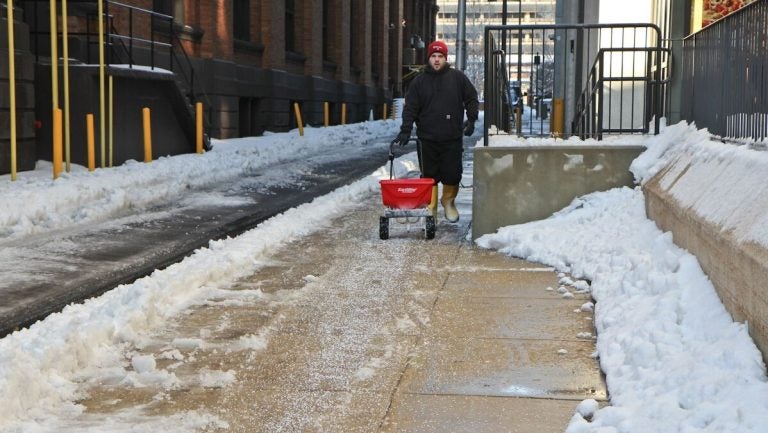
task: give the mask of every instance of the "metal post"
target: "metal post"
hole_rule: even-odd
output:
[[[522,90],[521,68],[522,50],[522,30],[518,30],[518,50],[517,73],[517,80]],[[521,10],[522,6],[522,0],[518,0],[518,26],[521,26],[522,15]]]
[[[486,103],[490,102],[492,95],[490,91],[491,82],[490,75],[491,68],[490,64],[492,61],[492,49],[491,32],[487,27],[484,31],[484,53],[485,61],[483,65],[485,78],[483,86],[484,86],[484,94],[486,99]],[[490,120],[488,116],[484,116],[483,121],[484,130],[483,137],[483,146],[489,146],[489,134]]]
[[[130,7],[128,11],[129,15],[128,23],[129,27],[129,68],[132,69],[133,67],[133,39],[134,41],[133,32],[133,9]]]
[[[68,174],[71,170],[71,148],[70,113],[70,94],[69,77],[68,24],[68,19],[67,0],[62,0],[61,6],[62,24],[62,40],[63,62],[63,76],[64,98],[64,152],[65,169]]]
[[[105,169],[106,163],[106,129],[105,106],[105,73],[104,50],[104,4],[103,0],[98,0],[98,30],[99,34],[98,38],[99,44],[99,110],[100,136],[100,167]]]
[[[457,35],[458,35],[456,47],[456,68],[460,70],[464,71],[466,67],[466,0],[459,0],[457,26]]]
[[[507,0],[503,0],[502,7],[502,26],[507,26]],[[501,48],[506,54],[506,47],[507,35],[506,30],[502,30],[501,35]]]
[[[8,52],[9,86],[9,105],[10,113],[9,124],[10,128],[11,168],[11,181],[17,180],[17,132],[16,109],[15,52],[14,29],[14,9],[13,0],[8,0],[6,5],[7,11]]]

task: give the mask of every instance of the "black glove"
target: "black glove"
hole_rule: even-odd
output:
[[[410,133],[408,132],[400,132],[397,137],[393,140],[393,143],[398,145],[403,146],[407,145],[410,139]]]
[[[465,136],[470,136],[474,133],[475,127],[474,122],[472,122],[468,120],[465,120],[463,126],[463,132]]]

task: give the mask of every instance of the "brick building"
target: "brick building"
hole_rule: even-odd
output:
[[[223,138],[258,135],[265,131],[285,131],[297,127],[292,103],[299,102],[305,123],[322,126],[324,103],[329,103],[331,125],[340,123],[344,104],[347,123],[382,117],[384,104],[403,94],[403,57],[417,39],[428,42],[435,36],[436,0],[124,0],[118,3],[104,1],[105,14],[110,17],[107,27],[107,74],[114,79],[115,95],[113,106],[115,113],[115,164],[135,157],[134,149],[120,150],[139,138],[134,132],[139,105],[155,105],[152,118],[169,125],[179,120],[180,127],[161,128],[159,142],[186,142],[158,153],[173,154],[188,151],[190,122],[184,119],[196,100],[206,105],[206,129],[212,137]],[[51,82],[48,1],[16,0],[17,29],[27,32],[28,43],[17,44],[17,57],[27,63],[35,59],[34,107],[24,107],[29,113],[21,121],[28,141],[34,134],[32,146],[36,146],[35,159],[48,159],[50,155]],[[98,114],[98,87],[97,1],[68,0],[69,57],[75,66],[70,68],[70,88],[80,96],[73,104],[73,119],[88,112]],[[81,159],[82,126],[73,122],[71,126],[74,163]],[[0,137],[0,154],[8,153],[7,136]],[[0,35],[0,51],[7,48],[7,37]],[[59,57],[61,53],[61,23],[66,21],[59,15]],[[6,161],[0,157],[0,173],[8,172]],[[31,126],[35,119],[42,119],[36,132]],[[186,100],[187,107],[179,109],[176,102]],[[169,81],[167,70],[171,70],[175,79]],[[415,55],[424,58],[423,46]],[[27,157],[26,168],[34,158]],[[155,66],[154,70],[136,66]],[[0,92],[7,92],[7,83]]]
[[[347,104],[347,120],[353,122],[368,119],[371,110],[378,119],[382,114],[381,105],[400,95],[404,41],[404,34],[419,33],[425,38],[434,38],[436,11],[435,0],[288,0],[284,1],[244,0],[201,2],[190,0],[155,0],[155,8],[184,18],[176,22],[189,31],[185,46],[215,78],[207,92],[217,97],[220,110],[213,120],[213,127],[223,137],[255,135],[264,129],[283,130],[297,126],[290,103],[300,101],[307,122],[317,125],[322,123],[322,102],[330,102],[331,123],[340,123],[341,103]]]

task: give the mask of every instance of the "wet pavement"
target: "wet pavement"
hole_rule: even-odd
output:
[[[158,360],[157,369],[172,372],[178,385],[169,388],[121,383],[96,385],[82,403],[89,410],[72,423],[125,418],[138,427],[156,417],[167,417],[190,411],[214,416],[206,431],[254,432],[563,432],[579,401],[588,398],[606,401],[606,392],[596,359],[591,356],[595,349],[591,313],[579,308],[590,296],[583,293],[569,300],[558,293],[559,279],[553,269],[479,249],[465,238],[470,226],[466,219],[457,224],[439,223],[435,240],[424,240],[421,225],[393,223],[390,240],[378,240],[378,216],[381,211],[378,197],[371,197],[359,210],[334,220],[330,228],[283,247],[266,267],[233,285],[230,291],[260,291],[260,295],[239,303],[212,301],[179,318],[141,350],[142,356],[151,354]],[[459,197],[460,211],[467,213],[472,190],[463,189]]]
[[[152,355],[157,363],[150,373],[83,385],[85,413],[62,421],[61,431],[80,431],[102,425],[123,426],[126,431],[145,431],[167,417],[200,417],[208,421],[204,431],[253,432],[563,432],[581,399],[593,398],[607,405],[606,389],[596,360],[591,313],[580,310],[590,294],[566,298],[558,292],[559,278],[553,269],[477,248],[467,238],[471,222],[471,186],[465,182],[456,202],[463,216],[458,225],[439,220],[435,240],[425,240],[422,223],[393,222],[387,242],[378,239],[378,218],[382,212],[379,196],[375,193],[356,210],[333,220],[328,228],[277,249],[267,265],[228,288],[233,295],[211,300],[179,317],[128,356]],[[32,304],[61,305],[66,299],[55,297],[82,286],[94,293],[109,289],[118,281],[152,271],[164,260],[170,263],[213,237],[241,232],[268,216],[348,181],[351,170],[328,162],[326,170],[296,175],[300,182],[252,192],[256,199],[241,206],[213,209],[168,206],[145,218],[130,216],[109,226],[82,229],[39,239],[26,260],[33,260],[35,251],[47,267],[27,279],[43,288]],[[363,175],[382,165],[382,158],[362,155],[351,164]],[[6,303],[0,315],[4,318],[20,304]],[[471,173],[471,152],[466,153],[465,173]],[[244,189],[231,188],[222,194],[240,195]],[[176,219],[184,222],[176,231],[168,229]],[[283,195],[294,201],[275,206]],[[0,291],[7,294],[11,287],[23,287],[6,284]],[[77,245],[96,245],[87,250]]]

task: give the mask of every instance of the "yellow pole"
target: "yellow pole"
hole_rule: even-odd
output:
[[[17,179],[17,158],[16,151],[17,139],[16,120],[15,67],[15,52],[14,31],[13,0],[7,0],[7,15],[8,47],[9,75],[10,99],[9,103],[10,107],[10,129],[11,165],[11,180],[14,181]]]
[[[198,154],[203,154],[203,106],[202,102],[197,102],[196,105],[196,150]]]
[[[95,170],[95,149],[94,126],[94,115],[90,113],[86,115],[87,127],[87,154],[88,170],[92,172]]]
[[[329,104],[328,102],[324,102],[324,126],[327,127],[329,126]]]
[[[562,137],[564,130],[564,102],[563,98],[556,98],[553,100],[552,129],[553,133],[555,137]]]
[[[67,0],[62,0],[61,6],[62,8],[62,32],[63,64],[64,98],[64,142],[66,169],[67,173],[71,171],[71,154],[70,147],[71,143],[70,136],[70,115],[69,80],[68,67],[69,69],[68,46],[68,23]]]
[[[112,168],[114,161],[114,113],[113,80],[113,76],[110,74],[108,82],[108,117],[109,141],[108,145],[109,149],[109,157],[108,166]]]
[[[298,102],[295,102],[294,105],[295,116],[296,116],[300,136],[304,136],[303,122],[302,120],[300,108]]]
[[[58,78],[57,25],[56,4],[56,0],[49,0],[50,37],[51,71],[52,111],[53,129],[52,133],[53,145],[54,164],[53,173],[54,179],[57,179],[61,166],[57,167],[55,160],[57,149],[57,136],[60,143],[60,134],[56,133],[57,122],[56,118],[59,105],[58,94]]]
[[[52,92],[52,115],[59,106],[58,91],[58,75],[57,28],[56,1],[54,0],[50,0],[49,4],[50,10],[49,16],[50,18],[50,33],[51,55]]]
[[[342,103],[341,122],[342,126],[346,124],[346,103]]]
[[[100,124],[100,165],[103,169],[106,165],[105,158],[105,121],[105,74],[104,51],[104,34],[103,11],[103,0],[97,0],[98,6],[98,30],[99,34],[98,38],[99,48],[99,94]]]
[[[57,107],[54,111],[53,140],[53,179],[57,179],[62,170],[62,155],[63,151],[62,146],[62,110]]]
[[[521,134],[521,122],[522,118],[521,113],[521,108],[516,106],[515,111],[515,124],[516,134],[519,135]]]
[[[386,103],[384,103],[383,106],[383,115],[382,119],[385,120],[387,120],[387,108],[388,108]]]
[[[144,147],[144,162],[149,164],[152,160],[152,151],[151,128],[151,117],[150,110],[147,106],[142,109],[143,119],[143,125]]]

